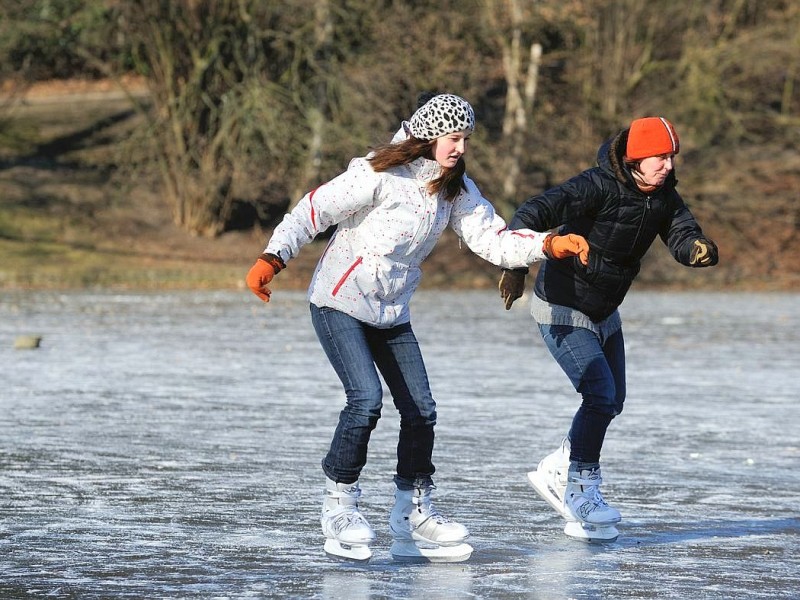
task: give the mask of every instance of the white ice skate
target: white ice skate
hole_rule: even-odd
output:
[[[537,470],[527,473],[528,481],[536,492],[567,521],[563,532],[570,538],[592,543],[609,543],[615,541],[619,534],[615,524],[621,520],[620,514],[605,502],[598,487],[602,481],[599,470],[585,471],[579,474],[569,472],[569,440],[565,439],[559,449],[544,458],[539,464]]]
[[[373,556],[369,546],[375,539],[375,533],[359,510],[358,502],[361,492],[358,482],[350,484],[336,483],[326,477],[326,491],[322,509],[321,524],[326,540],[323,550],[330,555],[356,561],[367,561]]]
[[[390,552],[395,560],[427,562],[461,562],[469,559],[473,551],[472,547],[464,542],[469,533],[466,527],[450,520],[435,509],[431,501],[431,493],[433,486],[406,491],[397,489],[395,496],[395,504],[390,516],[390,527],[394,540]]]

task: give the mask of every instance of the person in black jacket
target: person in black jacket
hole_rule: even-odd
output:
[[[543,262],[535,281],[532,313],[548,348],[582,398],[568,434],[557,451],[545,458],[528,476],[534,488],[570,522],[582,526],[564,530],[571,536],[598,541],[617,539],[614,524],[620,520],[620,512],[606,503],[601,493],[600,454],[606,431],[613,418],[621,413],[626,394],[624,342],[618,308],[639,271],[642,258],[658,235],[677,262],[694,268],[718,264],[718,247],[706,236],[676,190],[674,159],[679,150],[679,138],[671,122],[658,116],[638,119],[599,148],[596,166],[539,195],[531,196],[516,210],[509,229],[528,228],[538,232],[558,228],[560,234],[573,233],[586,237],[591,248],[587,266],[574,258]],[[524,292],[526,270],[504,270],[498,286],[507,310]]]

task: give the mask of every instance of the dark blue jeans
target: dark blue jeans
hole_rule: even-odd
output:
[[[423,485],[432,485],[432,476],[435,470],[432,460],[436,409],[418,342],[409,323],[386,329],[372,327],[339,311],[310,304],[312,322],[325,353],[344,386],[346,402],[339,419],[329,451],[322,462],[323,472],[334,481],[348,484],[356,481],[366,463],[368,442],[381,414],[382,404],[382,388],[379,372],[388,387],[400,416],[400,430],[397,448],[397,472],[394,481],[400,489],[410,489]]]
[[[582,397],[582,403],[574,417],[569,434],[571,445],[570,460],[585,463],[598,463],[606,431],[613,418],[622,412],[626,393],[625,358],[624,339],[621,329],[604,340],[588,329],[563,325],[539,325],[540,331],[549,350]]]

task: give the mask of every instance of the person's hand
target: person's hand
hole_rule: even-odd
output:
[[[573,256],[578,256],[583,265],[588,265],[589,244],[584,237],[576,234],[568,234],[563,236],[555,235],[548,236],[545,240],[543,248],[545,254],[548,258],[561,259]]]
[[[277,256],[270,254],[262,254],[256,261],[247,274],[246,281],[247,285],[253,293],[265,302],[270,302],[271,291],[267,286],[276,274],[285,267],[283,261]]]
[[[690,265],[697,267],[712,266],[718,264],[718,250],[716,246],[712,241],[702,238],[693,241],[690,257]]]
[[[506,310],[510,309],[514,301],[521,297],[524,293],[525,285],[525,278],[527,273],[527,269],[518,269],[512,270],[504,269],[498,285],[503,302]]]

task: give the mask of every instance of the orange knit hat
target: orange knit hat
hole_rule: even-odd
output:
[[[678,153],[680,146],[679,139],[674,127],[667,119],[660,117],[647,117],[634,120],[631,124],[628,136],[626,152],[626,158],[634,160],[655,156]]]

